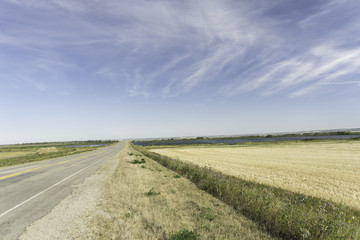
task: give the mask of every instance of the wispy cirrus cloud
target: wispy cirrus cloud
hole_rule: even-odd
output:
[[[255,74],[243,84],[234,89],[233,87],[227,90],[227,94],[233,95],[260,88],[263,89],[263,95],[271,95],[288,88],[292,88],[289,96],[294,97],[304,95],[318,88],[328,84],[341,84],[340,78],[347,75],[360,74],[360,48],[348,50],[340,49],[330,45],[323,45],[312,48],[305,53],[277,63],[271,66],[265,71],[259,74]],[[358,84],[360,81],[347,81],[343,84]],[[294,90],[297,85],[298,89]]]
[[[42,74],[68,82],[79,81],[90,81],[94,78],[112,82],[119,89],[120,94],[132,96],[158,96],[167,97],[193,93],[201,90],[213,95],[232,96],[253,91],[265,96],[285,94],[291,97],[301,96],[328,85],[339,84],[347,77],[359,74],[359,52],[358,45],[360,38],[352,35],[360,35],[360,18],[353,9],[357,10],[360,4],[350,0],[338,0],[312,3],[312,1],[293,2],[291,7],[289,1],[266,2],[262,1],[186,1],[178,2],[161,0],[157,1],[72,1],[68,0],[52,1],[35,0],[29,1],[7,0],[0,4],[2,9],[15,9],[24,17],[8,21],[14,18],[2,10],[0,21],[6,22],[0,33],[0,47],[6,49],[5,54],[14,56],[14,51],[22,52],[12,60],[21,65],[24,73],[37,72],[33,77],[37,77]],[[86,80],[73,80],[70,76],[77,74]],[[8,65],[6,70],[10,76],[12,67]],[[47,64],[37,64],[46,58]],[[356,80],[346,81],[350,85]]]
[[[295,43],[284,33],[277,35],[282,39],[283,47],[290,50],[287,54],[278,54],[266,64],[253,65],[249,71],[241,73],[229,84],[222,87],[219,92],[223,95],[232,96],[255,90],[265,96],[270,96],[280,93],[284,93],[290,97],[299,97],[333,85],[348,85],[359,86],[359,81],[356,80],[360,73],[359,39],[355,33],[360,33],[360,19],[353,10],[357,8],[352,5],[346,6],[350,1],[343,0],[339,1],[330,1],[322,6],[319,11],[292,25],[296,29],[295,34],[300,40],[294,45],[290,45]],[[337,23],[329,27],[327,24],[333,22],[337,15]],[[281,48],[272,48],[273,52],[277,50],[281,51]],[[348,15],[341,14],[346,11]],[[319,31],[315,36],[314,31]]]

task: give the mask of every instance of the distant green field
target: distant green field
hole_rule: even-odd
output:
[[[4,145],[0,146],[0,167],[8,166],[43,160],[53,158],[76,154],[97,149],[105,144],[111,144],[116,141],[78,141],[76,142],[66,142],[44,143],[27,144],[9,145]],[[100,146],[93,146],[95,145],[102,145]]]
[[[3,159],[5,159],[17,157],[22,157],[33,154],[35,152],[31,151],[27,151],[13,152],[1,152],[0,150],[0,162]]]

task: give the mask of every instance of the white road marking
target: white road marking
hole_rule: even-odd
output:
[[[83,156],[73,159],[67,160],[60,162],[56,162],[51,164],[45,165],[43,165],[39,167],[33,168],[18,172],[14,173],[9,175],[3,176],[0,177],[0,180],[5,179],[19,175],[23,174],[24,173],[40,169],[47,167],[61,164],[73,161],[80,159],[85,158],[99,154],[104,152],[106,151],[101,151],[103,152],[97,152],[89,155]]]
[[[0,214],[0,218],[4,216],[10,212],[16,209],[30,201],[37,197],[53,188],[67,180],[72,177],[86,169],[99,162],[103,160],[98,160],[92,164],[81,169],[73,174],[58,182],[48,188],[33,196],[19,204]]]

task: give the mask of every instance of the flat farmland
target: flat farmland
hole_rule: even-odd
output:
[[[5,159],[15,157],[20,157],[28,155],[35,153],[33,152],[26,152],[22,151],[18,152],[1,152],[0,150],[0,160],[3,159]]]
[[[151,149],[150,151],[173,158],[216,169],[226,174],[235,176],[243,179],[279,187],[296,192],[314,196],[343,203],[350,206],[360,209],[360,141],[340,141],[324,141],[320,142],[316,141],[265,143],[234,145],[183,146],[156,148]]]
[[[39,143],[20,144],[12,145],[0,145],[0,167],[4,167],[13,165],[26,163],[64,156],[80,153],[93,150],[114,143],[114,141],[89,140],[91,141],[83,141],[61,142]]]

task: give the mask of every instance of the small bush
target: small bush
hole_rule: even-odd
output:
[[[208,221],[212,221],[216,218],[215,217],[211,209],[209,208],[201,208],[200,216],[205,219],[210,220]]]
[[[140,161],[136,159],[134,160],[129,162],[129,163],[136,164],[142,164],[146,162],[145,159],[141,159],[141,161]]]
[[[181,176],[177,174],[173,176],[175,177],[173,178],[180,178]]]
[[[146,191],[145,196],[155,196],[160,194],[160,192],[155,192],[155,190],[156,189],[152,188],[147,192]]]
[[[178,232],[173,234],[169,237],[169,240],[199,240],[201,239],[199,234],[195,232],[186,230],[182,230]]]

